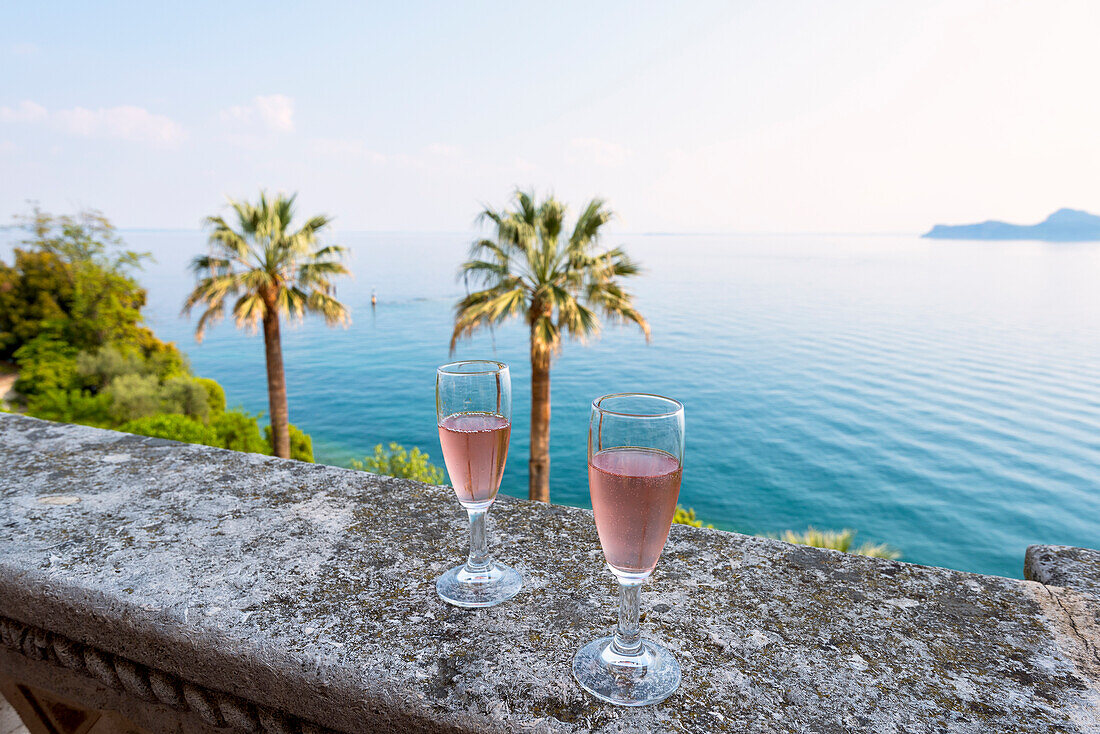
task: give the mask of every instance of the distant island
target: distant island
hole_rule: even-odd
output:
[[[975,224],[957,225],[947,225],[937,224],[928,232],[921,236],[925,238],[967,240],[1033,240],[1053,242],[1067,242],[1100,241],[1100,217],[1081,210],[1063,208],[1053,213],[1042,222],[1034,225],[1019,225],[993,220]]]

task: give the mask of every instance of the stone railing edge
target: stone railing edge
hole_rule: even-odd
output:
[[[1072,589],[1080,593],[1100,600],[1100,551],[1082,547],[1055,545],[1031,545],[1025,550],[1024,579],[1047,585]]]

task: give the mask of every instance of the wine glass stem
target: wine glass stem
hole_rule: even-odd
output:
[[[641,581],[632,581],[628,582],[620,579],[619,584],[620,601],[619,606],[619,620],[612,644],[614,652],[626,656],[635,656],[641,654],[642,648],[639,624]]]
[[[469,572],[477,572],[486,570],[491,564],[491,558],[488,550],[486,534],[486,520],[487,510],[483,509],[478,510],[467,509],[470,527],[470,549],[466,567]]]

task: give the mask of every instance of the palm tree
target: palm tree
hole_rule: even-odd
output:
[[[257,205],[230,199],[229,204],[235,212],[239,229],[235,230],[220,216],[208,217],[204,222],[213,229],[209,237],[210,254],[194,258],[191,267],[199,281],[185,302],[184,312],[189,313],[194,306],[201,303],[205,309],[197,323],[196,338],[200,343],[207,327],[224,317],[228,297],[236,296],[232,311],[238,327],[246,327],[254,334],[261,323],[263,327],[273,448],[276,456],[290,458],[289,424],[286,386],[280,335],[280,315],[300,320],[306,311],[322,314],[328,325],[349,323],[349,310],[334,297],[333,277],[350,273],[340,261],[347,250],[339,245],[318,246],[317,236],[332,220],[324,215],[313,216],[296,232],[290,231],[296,194],[288,198],[280,193],[271,199],[262,191]]]
[[[599,332],[601,326],[597,312],[610,319],[637,324],[649,340],[649,324],[634,308],[632,296],[623,290],[620,279],[638,274],[641,268],[619,248],[599,249],[600,230],[614,215],[600,198],[589,201],[566,239],[563,226],[566,207],[551,196],[536,206],[534,193],[516,191],[511,210],[484,209],[477,221],[492,223],[496,228],[495,239],[480,239],[472,245],[470,259],[461,266],[460,274],[484,286],[457,302],[451,351],[459,338],[471,335],[475,330],[524,314],[529,327],[532,377],[529,477],[529,498],[549,502],[550,365],[552,356],[560,350],[563,332],[582,341]]]

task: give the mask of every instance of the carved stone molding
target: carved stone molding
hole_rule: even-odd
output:
[[[0,645],[32,660],[50,663],[91,678],[112,689],[124,692],[142,701],[159,703],[179,711],[190,711],[210,726],[255,734],[333,734],[331,730],[217,690],[211,689],[162,671],[75,641],[61,635],[0,616]]]

